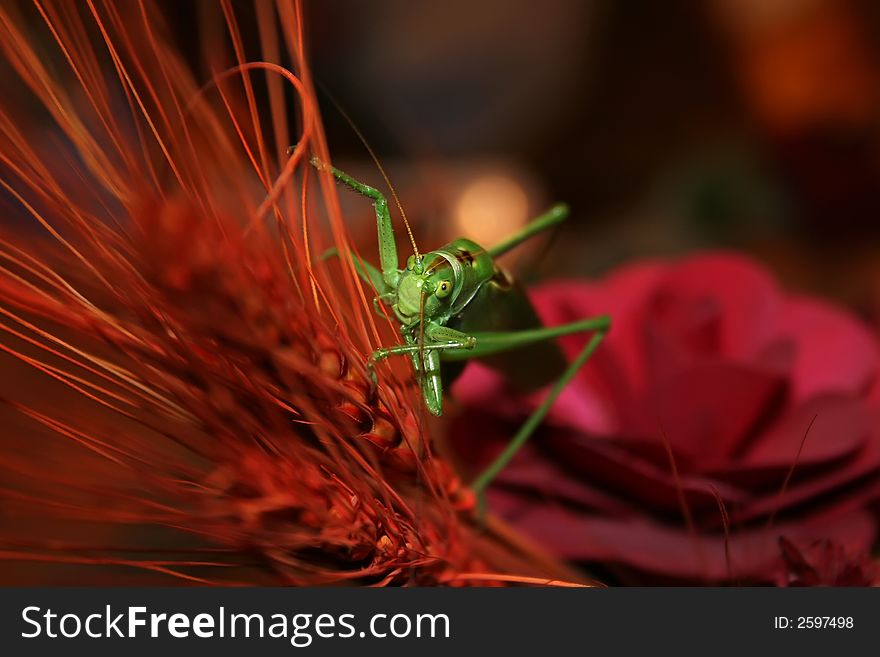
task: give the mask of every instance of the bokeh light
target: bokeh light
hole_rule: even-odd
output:
[[[475,178],[466,185],[456,201],[455,212],[457,228],[461,234],[467,235],[478,243],[487,246],[495,243],[525,225],[528,218],[529,206],[528,197],[522,185],[509,176],[496,173],[488,173]]]

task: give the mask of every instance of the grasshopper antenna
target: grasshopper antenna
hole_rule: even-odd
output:
[[[403,219],[409,239],[411,243],[416,261],[421,263],[421,257],[405,211],[401,202],[398,194],[377,155],[353,120],[324,85],[318,82],[319,87],[353,131],[367,151],[370,157],[376,166],[390,191],[394,201]]]

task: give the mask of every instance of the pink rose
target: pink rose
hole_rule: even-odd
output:
[[[558,554],[571,560],[603,564],[625,581],[733,581],[774,582],[780,563],[779,536],[799,544],[826,539],[857,552],[869,550],[876,538],[878,518],[869,507],[880,498],[880,429],[877,399],[878,343],[873,335],[851,315],[817,299],[783,292],[768,272],[742,256],[712,252],[675,263],[649,262],[621,268],[599,282],[564,281],[536,288],[531,297],[547,326],[608,312],[614,320],[610,336],[559,399],[540,430],[496,482],[488,495],[493,510]],[[467,463],[485,464],[505,443],[545,391],[527,396],[510,388],[499,374],[474,364],[453,387],[463,407],[452,428],[456,447]],[[574,357],[587,337],[578,335],[562,341],[569,359]]]

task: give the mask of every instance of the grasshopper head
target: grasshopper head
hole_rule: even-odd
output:
[[[408,260],[406,269],[402,274],[398,284],[396,310],[398,316],[405,325],[411,326],[424,319],[438,319],[448,314],[449,309],[461,288],[461,277],[455,266],[461,267],[455,260],[451,261],[440,252],[431,252],[419,261],[412,255]]]

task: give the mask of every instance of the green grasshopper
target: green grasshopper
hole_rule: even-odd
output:
[[[479,497],[537,428],[561,392],[599,346],[610,327],[610,317],[602,316],[553,327],[543,327],[532,305],[495,259],[527,240],[565,220],[569,209],[560,203],[499,244],[488,250],[465,238],[459,238],[441,248],[421,255],[412,240],[414,254],[409,257],[404,270],[399,269],[398,251],[387,199],[377,190],[354,179],[347,174],[312,157],[313,167],[329,170],[339,182],[372,200],[377,218],[380,271],[368,263],[352,258],[359,276],[379,292],[373,303],[379,312],[378,302],[389,305],[400,324],[404,344],[377,349],[367,363],[375,384],[374,364],[393,355],[409,355],[427,408],[433,415],[442,415],[443,378],[449,381],[463,369],[462,361],[478,358],[524,387],[538,388],[559,377],[548,395],[517,432],[505,449],[470,485]],[[575,360],[568,365],[553,339],[579,332],[594,332],[591,338]]]

